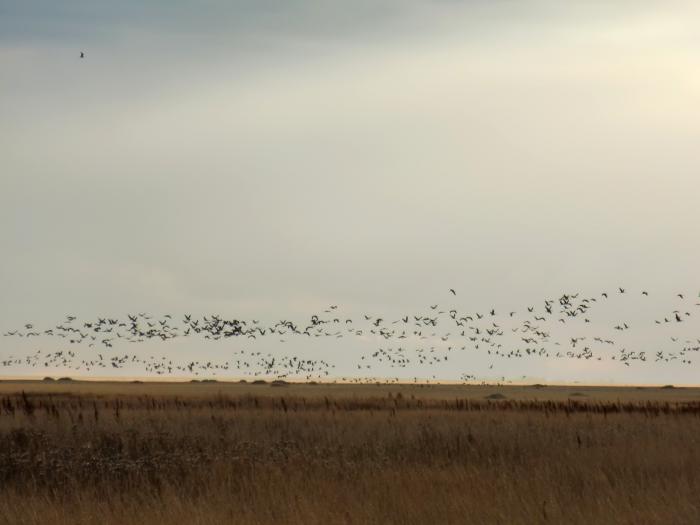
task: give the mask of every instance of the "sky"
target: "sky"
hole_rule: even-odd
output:
[[[434,302],[474,310],[518,310],[566,292],[594,295],[623,285],[632,291],[648,290],[655,309],[631,299],[599,321],[609,328],[622,319],[647,319],[636,324],[629,349],[668,343],[649,319],[671,307],[677,291],[697,298],[700,291],[700,175],[700,35],[695,28],[700,9],[698,2],[445,0],[125,2],[0,0],[0,332],[31,322],[48,327],[70,314],[86,319],[135,311],[217,313],[234,318],[306,318],[333,303],[355,318],[369,311],[389,317],[421,311]],[[398,372],[409,376],[453,378],[469,371],[481,378],[539,378],[552,381],[696,383],[700,364],[622,367],[608,361],[582,364],[559,359],[494,363],[479,351],[429,371],[413,366]],[[334,343],[289,342],[283,352],[307,352],[337,361],[336,375],[354,374],[354,356],[377,346],[377,341],[345,341]],[[170,347],[151,345],[149,352],[220,356],[253,343],[229,340],[224,346],[191,341]],[[29,343],[2,337],[1,356],[58,347],[48,338]],[[684,336],[698,336],[700,311],[683,325]],[[261,340],[254,347],[277,353],[281,347]],[[6,374],[44,373],[17,367]]]

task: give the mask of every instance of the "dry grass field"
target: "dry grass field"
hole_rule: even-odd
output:
[[[292,523],[477,523],[528,524],[537,523],[694,524],[700,522],[700,389],[493,386],[301,385],[282,386],[218,383],[64,383],[0,381],[0,522],[9,524]]]

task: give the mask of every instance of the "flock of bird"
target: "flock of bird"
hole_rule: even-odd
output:
[[[612,302],[616,296],[635,296],[648,301],[649,291],[633,291],[620,287],[613,291],[590,296],[570,292],[519,311],[497,312],[495,308],[468,312],[434,303],[421,312],[390,318],[373,314],[364,314],[358,318],[341,315],[342,309],[333,304],[302,323],[284,319],[269,324],[255,319],[228,319],[220,315],[197,316],[186,314],[177,318],[169,314],[157,317],[144,312],[129,314],[124,319],[108,317],[80,320],[71,314],[54,326],[39,329],[29,322],[23,328],[5,332],[3,336],[29,339],[53,337],[59,339],[64,348],[49,352],[38,350],[22,357],[8,356],[0,357],[0,367],[28,366],[42,368],[61,367],[85,372],[140,367],[145,373],[166,376],[174,375],[287,377],[311,379],[332,377],[336,366],[331,359],[306,358],[279,352],[239,349],[227,352],[227,360],[189,360],[122,351],[123,347],[154,341],[163,343],[190,338],[213,342],[236,338],[251,342],[262,340],[283,344],[294,338],[334,340],[355,338],[375,345],[371,352],[357,351],[354,379],[372,377],[375,370],[382,367],[428,370],[471,352],[482,352],[492,368],[497,360],[530,358],[592,360],[612,359],[626,366],[646,362],[691,364],[695,353],[700,351],[700,339],[684,337],[677,333],[668,336],[670,344],[651,350],[629,349],[619,341],[632,327],[626,319],[602,327],[591,319],[599,304]],[[688,326],[700,305],[679,292],[673,299],[675,306],[654,319],[654,324],[672,327]],[[461,379],[472,380],[476,375],[464,372]],[[450,300],[456,301],[457,291],[449,289]],[[87,358],[80,347],[91,349]]]
[[[497,359],[518,359],[527,358],[593,360],[611,359],[627,366],[637,363],[654,362],[691,364],[693,356],[700,350],[700,339],[669,335],[673,350],[666,346],[650,350],[628,349],[619,342],[620,336],[632,329],[629,322],[621,321],[603,328],[598,335],[591,335],[597,325],[591,322],[591,315],[599,303],[611,301],[615,296],[635,294],[644,299],[651,297],[647,290],[629,291],[623,287],[586,297],[578,293],[566,293],[555,299],[547,299],[539,306],[529,306],[522,311],[496,312],[495,308],[469,312],[433,304],[425,311],[389,319],[384,316],[365,314],[357,319],[341,315],[337,305],[332,305],[303,323],[284,319],[268,324],[257,320],[227,319],[219,315],[196,317],[188,313],[177,319],[168,314],[158,318],[145,312],[130,314],[124,319],[106,317],[79,321],[73,314],[53,327],[38,329],[30,322],[22,328],[5,332],[3,336],[23,338],[54,337],[70,348],[49,352],[38,350],[26,356],[0,356],[0,367],[26,366],[44,368],[58,367],[81,371],[110,370],[139,366],[147,374],[168,375],[172,374],[291,377],[311,379],[331,376],[336,366],[327,360],[242,349],[230,351],[226,360],[183,360],[134,352],[120,353],[117,347],[154,341],[167,342],[184,338],[196,338],[211,342],[235,338],[255,340],[275,338],[282,344],[294,337],[335,340],[351,337],[378,343],[376,349],[368,353],[357,353],[355,376],[340,379],[361,381],[379,366],[422,369],[443,365],[463,352],[481,351],[490,362],[489,371]],[[677,325],[691,321],[694,308],[699,306],[682,293],[678,293],[676,307],[653,320],[656,325]],[[94,350],[87,358],[78,350],[82,345]],[[468,372],[461,375],[462,380],[475,380],[477,376]],[[447,293],[456,299],[457,291],[451,287]],[[586,329],[584,335],[575,330],[582,326]]]

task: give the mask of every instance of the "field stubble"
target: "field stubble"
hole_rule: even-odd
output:
[[[5,393],[0,398],[0,520],[4,523],[352,523],[700,523],[700,403],[696,401],[531,400],[441,399],[357,389],[357,396],[300,395],[280,389],[277,393],[191,396],[70,392]]]

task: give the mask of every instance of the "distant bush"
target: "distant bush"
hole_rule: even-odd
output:
[[[506,399],[506,396],[500,393],[495,393],[484,397],[487,399],[497,400]]]

